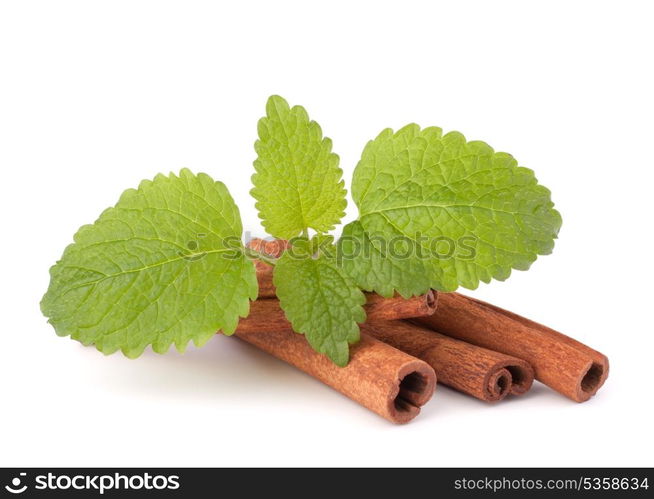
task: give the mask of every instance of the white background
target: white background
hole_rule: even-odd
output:
[[[167,465],[490,466],[653,465],[652,359],[654,354],[652,237],[653,147],[652,9],[648,2],[332,2],[322,2],[101,2],[2,2],[0,9],[0,211],[2,219],[0,465]],[[37,307],[48,282],[48,271],[80,225],[91,222],[126,189],[155,174],[187,167],[225,181],[241,208],[245,227],[262,234],[249,192],[257,121],[271,92],[305,106],[332,139],[348,184],[363,145],[385,127],[398,128],[409,122],[458,130],[513,155],[551,189],[564,223],[553,255],[540,258],[529,272],[516,272],[507,282],[483,286],[472,294],[561,330],[608,354],[613,367],[607,384],[591,402],[578,405],[537,383],[528,395],[491,406],[442,387],[415,421],[396,427],[307,376],[233,338],[217,337],[204,348],[128,360],[119,354],[108,357],[55,334]],[[350,202],[348,220],[356,215]]]

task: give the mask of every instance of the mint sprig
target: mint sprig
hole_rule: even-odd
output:
[[[305,335],[312,347],[342,366],[348,362],[349,345],[359,340],[359,323],[365,321],[363,289],[388,296],[398,292],[406,297],[423,293],[431,288],[448,291],[508,277],[513,269],[526,270],[539,255],[551,252],[562,219],[552,204],[549,190],[538,184],[532,171],[519,166],[511,155],[496,152],[483,142],[469,142],[459,133],[409,125],[395,132],[388,128],[367,144],[353,175],[352,196],[360,212],[357,220],[345,226],[338,242],[329,233],[342,219],[346,205],[344,183],[331,142],[301,106],[292,107],[279,95],[268,99],[265,116],[259,121],[252,194],[264,226],[273,237],[293,239],[292,247],[279,258],[263,255],[243,245],[240,213],[224,184],[184,169],[177,175],[159,176],[123,193],[117,204],[103,212],[94,224],[82,227],[51,271],[50,285],[40,307],[59,335],[68,335],[107,354],[120,350],[129,357],[137,357],[150,345],[155,352],[165,353],[173,343],[182,352],[190,340],[201,346],[218,330],[231,335],[258,293],[253,259],[259,259],[274,266],[273,275],[281,305],[295,331]]]

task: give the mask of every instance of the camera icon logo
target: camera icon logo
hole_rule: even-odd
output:
[[[25,472],[19,473],[19,477],[14,477],[11,481],[11,485],[6,485],[5,488],[8,492],[15,494],[19,494],[24,492],[27,488],[27,485],[20,486],[22,482],[21,478],[26,476]]]

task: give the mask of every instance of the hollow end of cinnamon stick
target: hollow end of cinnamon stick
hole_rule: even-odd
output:
[[[583,374],[577,387],[576,394],[576,401],[581,402],[586,401],[596,394],[603,384],[608,376],[609,367],[608,358],[604,357],[604,359],[598,358],[591,362]]]
[[[492,355],[507,357],[489,369],[484,384],[486,388],[486,396],[484,400],[491,402],[502,400],[509,394],[516,395],[521,395],[525,393],[532,387],[534,379],[534,372],[530,365],[526,362],[520,359],[508,357],[493,351]]]
[[[511,394],[518,395],[524,394],[532,387],[535,376],[534,370],[529,363],[521,359],[514,359],[504,367],[510,372],[512,381],[511,388]]]
[[[397,395],[389,397],[388,413],[392,422],[400,424],[407,423],[418,415],[421,407],[429,401],[435,391],[436,379],[434,372],[427,364],[416,360],[403,366],[398,373]]]
[[[512,382],[512,375],[508,370],[504,368],[488,371],[484,382],[485,390],[485,400],[489,402],[493,402],[501,400],[507,396],[511,392]]]

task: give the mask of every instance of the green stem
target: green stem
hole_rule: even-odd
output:
[[[257,259],[262,261],[274,267],[278,259],[271,257],[253,249],[246,246],[243,248],[245,255],[252,259]]]

